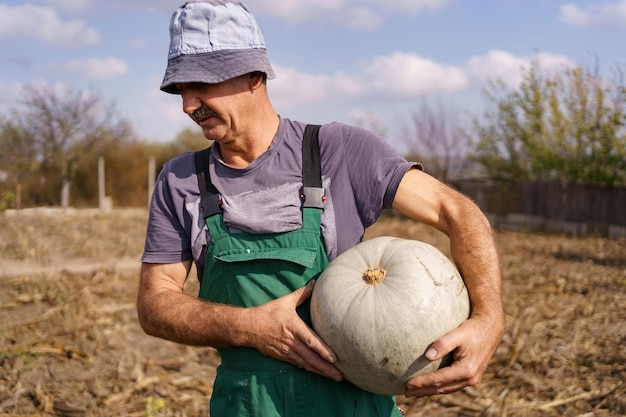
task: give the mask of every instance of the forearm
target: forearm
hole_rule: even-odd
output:
[[[425,355],[429,360],[437,360],[454,351],[454,363],[432,373],[415,377],[408,382],[406,395],[419,397],[452,392],[479,383],[504,333],[505,325],[501,297],[501,268],[496,246],[489,223],[478,207],[466,197],[423,173],[414,170],[408,172],[402,180],[394,201],[394,207],[407,216],[434,227],[443,232],[449,237],[452,256],[466,284],[470,298],[471,309],[470,318],[458,327],[432,343]]]
[[[503,329],[504,324],[501,294],[502,281],[500,259],[489,223],[478,207],[468,200],[464,200],[451,207],[452,213],[445,213],[445,231],[449,236],[452,256],[464,280],[470,294],[471,308],[471,316],[477,318],[479,317],[494,321],[493,325],[496,325]]]
[[[218,348],[243,345],[245,342],[246,328],[250,321],[247,317],[249,313],[246,309],[214,303],[209,303],[197,298],[182,293],[184,279],[179,278],[183,272],[181,268],[185,264],[168,266],[144,264],[142,268],[137,303],[138,319],[145,332],[151,335],[182,344],[198,346],[210,346]]]
[[[473,316],[493,319],[495,324],[503,327],[503,316],[501,298],[501,266],[496,246],[488,220],[476,205],[469,199],[424,173],[414,170],[407,172],[400,185],[394,201],[394,208],[411,218],[437,228],[449,237],[452,256],[464,279],[470,295]]]
[[[297,314],[296,308],[310,298],[313,288],[313,282],[287,295],[256,307],[244,308],[208,302],[183,294],[184,283],[191,264],[186,262],[177,264],[143,264],[141,274],[137,302],[137,307],[139,322],[146,333],[182,344],[198,346],[209,346],[217,348],[245,346],[255,348],[264,354],[290,363],[294,365],[336,380],[341,380],[342,376],[334,366],[335,356],[330,349]]]

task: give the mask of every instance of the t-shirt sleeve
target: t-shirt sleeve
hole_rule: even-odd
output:
[[[422,168],[419,164],[407,161],[398,151],[382,138],[368,130],[347,125],[342,125],[342,133],[346,163],[358,212],[365,227],[369,226],[375,222],[385,209],[391,208],[400,182],[407,171],[413,168]]]
[[[144,250],[141,262],[154,263],[176,263],[193,259],[190,238],[191,220],[185,208],[186,200],[194,197],[188,195],[188,189],[194,185],[190,182],[196,178],[193,174],[193,154],[188,153],[166,163],[158,176],[151,200]]]

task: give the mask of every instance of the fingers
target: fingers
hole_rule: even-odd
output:
[[[445,335],[431,344],[427,351],[426,350],[425,356],[428,360],[433,361],[441,359],[455,350],[459,346],[461,341],[457,341],[455,337],[456,332],[452,332]]]
[[[301,341],[305,351],[312,351],[329,363],[334,364],[336,361],[336,356],[329,346],[309,327],[302,321],[302,326],[296,333],[297,338]]]
[[[297,297],[297,301],[295,307],[299,306],[311,297],[315,284],[315,280],[310,280],[304,287],[300,288],[292,293],[292,296]]]
[[[310,298],[312,293],[315,282],[312,280],[305,286],[285,296],[258,307],[257,322],[261,327],[257,329],[258,339],[255,347],[260,351],[265,354],[290,363],[294,365],[333,379],[340,381],[343,377],[337,368],[333,365],[337,359],[330,347],[297,315],[296,308]]]
[[[297,356],[295,365],[340,382],[344,378],[337,368],[333,365],[336,360],[334,353],[323,342],[322,340],[305,325],[306,329],[304,334],[297,334],[297,340],[293,347],[293,353]]]
[[[296,334],[297,338],[304,343],[306,347],[305,351],[310,350],[314,351],[326,361],[331,363],[335,363],[336,357],[331,349],[312,329],[303,322],[302,321],[303,326],[300,326],[299,330]],[[315,280],[310,280],[307,285],[294,292],[299,295],[296,307],[301,305],[305,301],[311,297],[315,284]]]
[[[299,317],[293,323],[294,327],[293,331],[294,339],[291,347],[294,354],[295,365],[308,370],[338,381],[342,380],[343,376],[333,365],[336,361],[336,357],[334,353],[328,345],[303,321]],[[312,290],[313,284],[306,286],[300,298],[299,304],[308,298]]]
[[[446,394],[454,392],[468,386],[477,385],[480,381],[480,377],[477,378],[470,373],[465,371],[458,366],[454,364],[452,366],[442,368],[432,373],[416,377],[412,379],[407,383],[406,396],[422,397],[441,394]]]
[[[466,321],[463,325],[440,338],[431,345],[425,354],[426,358],[432,361],[441,359],[452,352],[454,361],[450,366],[444,367],[434,372],[412,378],[406,385],[406,396],[422,397],[439,394],[445,394],[457,391],[468,386],[473,386],[479,383],[486,368],[492,353],[489,349],[485,349],[484,339],[476,336],[480,335],[472,321]]]

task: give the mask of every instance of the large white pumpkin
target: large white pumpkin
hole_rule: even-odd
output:
[[[311,316],[314,329],[336,354],[338,359],[336,365],[346,379],[365,390],[384,395],[404,394],[406,382],[414,376],[435,371],[441,365],[440,361],[430,362],[423,356],[430,344],[459,325],[468,318],[470,306],[467,290],[458,271],[452,262],[436,248],[423,242],[384,236],[365,241],[337,257],[318,278],[311,300]]]

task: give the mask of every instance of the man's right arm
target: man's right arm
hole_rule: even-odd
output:
[[[175,342],[188,345],[221,347],[236,346],[243,344],[241,333],[231,331],[242,326],[244,319],[244,310],[233,307],[206,303],[201,300],[183,293],[184,284],[191,266],[191,261],[169,264],[162,264],[142,263],[137,301],[138,316],[139,322],[146,333]]]
[[[341,374],[332,364],[335,360],[335,356],[328,346],[300,319],[295,308],[311,296],[313,285],[309,285],[280,298],[257,307],[245,308],[207,302],[183,293],[184,284],[191,266],[191,261],[171,264],[142,263],[137,301],[138,320],[146,333],[178,343],[199,346],[211,346],[217,348],[244,346],[252,347],[267,355],[334,379],[341,379]]]

